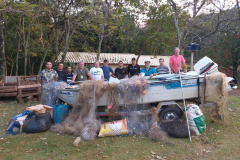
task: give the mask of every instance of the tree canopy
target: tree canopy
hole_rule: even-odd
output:
[[[161,55],[171,55],[174,47],[179,46],[186,53],[187,45],[194,42],[199,44],[200,57],[207,55],[221,65],[231,67],[235,70],[238,68],[239,58],[239,30],[240,12],[238,0],[229,8],[223,8],[219,5],[217,0],[211,0],[207,1],[203,0],[196,1],[192,0],[185,1],[181,5],[173,0],[169,0],[165,3],[154,0],[150,1],[144,0],[67,0],[63,1],[55,0],[2,0],[0,3],[0,49],[1,75],[21,75],[38,74],[46,60],[51,60],[55,62],[57,57],[61,54],[63,61],[67,52],[86,52],[107,53],[134,53],[140,56],[144,54]],[[208,12],[200,12],[210,4],[216,7]]]

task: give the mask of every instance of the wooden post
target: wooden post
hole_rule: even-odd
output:
[[[18,103],[22,105],[22,95],[21,97],[22,93],[22,88],[18,88],[17,91],[17,99]],[[17,86],[21,86],[21,77],[17,77]]]
[[[191,58],[190,67],[190,71],[193,71],[193,61],[194,53],[195,52],[191,51]]]

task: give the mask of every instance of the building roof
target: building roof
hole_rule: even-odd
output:
[[[102,53],[101,52],[99,60],[101,64],[106,58],[110,64],[119,64],[117,63],[121,60],[125,64],[131,64],[132,57],[137,59],[138,55],[137,55],[130,53]],[[85,63],[92,64],[95,62],[97,55],[97,53],[79,52],[67,52],[65,62],[78,63],[81,61],[82,61]],[[145,61],[147,61],[147,60],[151,62],[151,66],[155,66],[159,65],[159,60],[160,58],[164,58],[165,62],[165,65],[169,66],[168,65],[168,61],[169,63],[170,56],[151,55],[141,55],[138,61],[138,63],[140,66],[144,66],[145,65]],[[57,61],[61,61],[63,52],[59,54]]]

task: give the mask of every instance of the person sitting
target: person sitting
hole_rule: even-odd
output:
[[[150,67],[150,61],[145,61],[145,67],[141,69],[140,73],[145,73],[145,76],[149,76],[149,78],[153,78],[151,77],[156,76],[157,72],[154,68]]]
[[[104,75],[104,79],[107,79],[109,82],[110,74],[111,72],[113,75],[113,71],[111,67],[109,66],[108,65],[108,61],[106,58],[104,61],[104,65],[100,67],[103,71]]]
[[[171,67],[171,72],[177,74],[179,73],[179,69],[181,72],[182,63],[184,67],[184,73],[188,72],[187,71],[187,68],[184,57],[181,55],[179,55],[180,51],[180,50],[177,46],[174,51],[175,54],[174,55],[170,57],[169,63],[170,69]]]
[[[140,71],[140,67],[136,62],[136,58],[132,58],[132,64],[129,64],[127,68],[128,68],[128,72],[130,77],[137,75],[139,75]]]
[[[164,64],[164,60],[165,59],[161,58],[159,60],[160,66],[159,64],[156,68],[157,73],[160,74],[168,74],[169,72],[169,68],[165,65]]]
[[[90,73],[92,76],[94,80],[99,80],[104,79],[104,76],[103,71],[99,66],[99,61],[95,61],[94,66],[96,66],[90,69]]]
[[[71,84],[72,79],[74,74],[72,71],[72,67],[70,66],[68,66],[67,69],[66,77],[67,81],[67,84]]]
[[[128,72],[126,68],[124,67],[123,66],[123,62],[121,61],[120,60],[118,64],[119,66],[119,67],[115,69],[115,76],[119,79],[129,78],[128,77]]]
[[[88,80],[88,76],[91,81],[93,79],[92,76],[87,68],[84,67],[84,62],[82,61],[80,61],[78,66],[74,71],[74,73],[71,83],[73,83],[76,81],[74,80],[79,81],[83,81]]]

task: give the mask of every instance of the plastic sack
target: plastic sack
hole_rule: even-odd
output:
[[[39,133],[44,132],[50,129],[51,125],[52,125],[52,121],[50,113],[36,114],[38,113],[34,112],[32,114],[28,116],[24,122],[22,127],[22,131],[28,133]]]
[[[24,111],[23,113],[13,116],[13,120],[14,118],[15,120],[19,118],[20,117],[22,117],[26,115],[30,115],[32,112],[28,110]]]
[[[21,126],[19,122],[14,119],[12,119],[8,124],[7,129],[6,127],[7,134],[10,134],[15,135],[19,133],[20,133],[20,128]]]
[[[206,127],[205,119],[201,110],[198,105],[193,104],[189,104],[188,106],[187,104],[187,115],[189,123],[190,129],[194,131],[197,134],[195,135],[199,135],[201,134],[205,131]]]
[[[52,111],[53,109],[53,107],[45,105],[39,104],[34,106],[28,107],[25,109],[28,110],[32,112],[36,111],[36,112],[40,114],[41,113],[45,113],[49,111]]]
[[[128,129],[127,128],[127,124],[126,117],[125,119],[117,121],[110,122],[104,123],[101,125],[100,131],[98,137],[117,136],[120,135],[125,135],[129,133]]]

